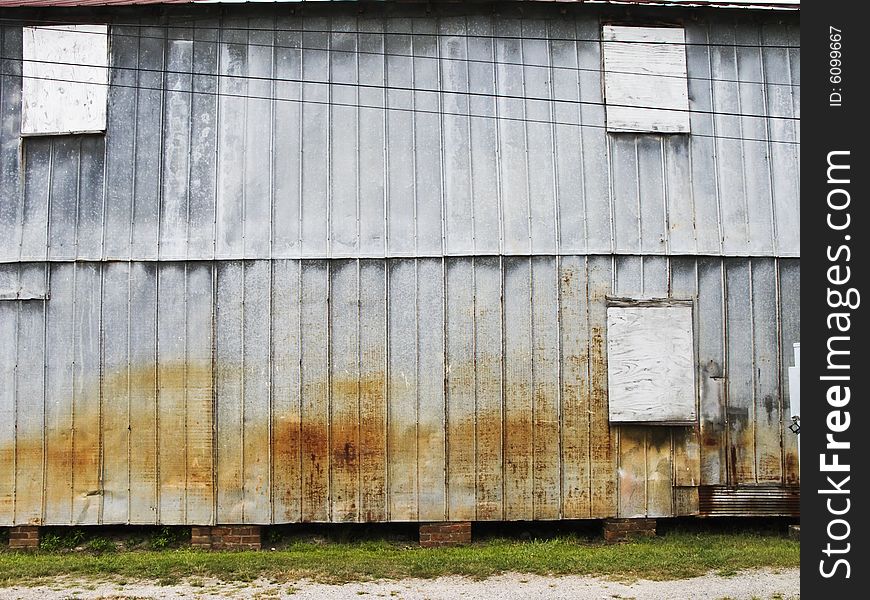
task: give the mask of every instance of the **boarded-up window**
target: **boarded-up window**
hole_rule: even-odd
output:
[[[23,32],[22,135],[41,135],[99,132],[106,130],[107,87],[108,81],[108,44],[107,25],[65,25],[64,26],[24,27]]]
[[[616,132],[649,132],[686,133],[690,131],[684,30],[680,28],[607,26],[603,30],[604,69],[607,129]]]
[[[607,319],[609,404],[609,413],[611,422],[635,422],[668,424],[693,422],[696,417],[692,309],[689,305],[667,306],[608,307]]]

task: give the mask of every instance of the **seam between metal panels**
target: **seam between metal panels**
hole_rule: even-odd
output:
[[[99,502],[97,510],[97,523],[102,524],[104,520],[105,502],[105,451],[104,386],[105,341],[103,335],[104,327],[103,310],[105,305],[103,301],[104,295],[104,287],[105,267],[101,264],[99,268],[99,299],[100,297],[98,336],[99,353],[98,364],[98,449],[99,474],[98,487],[99,494],[97,498]]]
[[[449,375],[450,366],[449,353],[448,328],[448,278],[446,261],[441,260],[443,298],[442,307],[442,337],[443,359],[442,382],[442,391],[444,399],[444,431],[445,485],[444,515],[446,520],[451,520],[450,501],[450,482],[451,478],[450,455],[450,408]]]
[[[587,341],[585,345],[586,363],[586,390],[585,405],[586,439],[590,449],[586,454],[586,476],[588,480],[587,496],[588,512],[587,516],[591,518],[594,513],[593,505],[592,478],[591,448],[592,432],[591,417],[592,413],[591,400],[593,392],[592,383],[592,372],[591,357],[592,339],[589,304],[589,257],[585,256],[583,260],[585,276],[584,285],[584,320],[586,328],[586,337]]]
[[[524,40],[519,40],[521,71],[521,77],[522,95],[524,99],[522,103],[524,151],[525,182],[526,218],[526,227],[528,242],[529,254],[531,255],[533,251],[532,229],[531,188],[531,166],[529,158],[529,143],[528,110],[526,88],[526,72],[525,49]],[[520,30],[522,33],[522,24],[520,24]]]
[[[47,431],[46,406],[47,402],[48,376],[47,345],[48,333],[48,304],[45,298],[42,302],[43,312],[43,334],[42,338],[43,348],[43,380],[42,411],[41,422],[42,426],[41,439],[42,443],[41,462],[41,489],[39,521],[40,524],[45,521],[47,480],[46,472],[47,464],[47,441],[46,437]],[[46,289],[48,289],[51,267],[47,266],[44,270],[44,277]]]
[[[473,132],[470,117],[466,121],[466,132],[468,136],[468,155],[469,177],[468,187],[470,196],[472,245],[472,249],[476,254],[477,246],[477,241],[476,216],[475,205],[473,201],[475,197],[474,174],[474,162],[473,158],[474,154]],[[465,55],[466,59],[465,68],[465,86],[466,90],[471,90],[471,82],[468,64],[467,60],[469,55],[468,37],[465,37]],[[464,15],[463,20],[464,30],[467,35],[468,29],[468,17]],[[448,239],[445,235],[444,246],[445,253],[449,247]],[[442,173],[443,171],[443,133],[442,131]],[[466,106],[470,108],[471,101],[468,97]],[[444,213],[446,222],[447,212],[445,209]],[[439,63],[441,60],[440,51],[439,53]],[[441,71],[439,67],[439,76]],[[439,81],[439,85],[443,82]],[[442,123],[444,115],[442,115]]]
[[[241,346],[241,367],[239,409],[239,431],[240,441],[239,452],[241,483],[241,500],[240,515],[242,523],[246,523],[247,493],[247,479],[245,453],[245,420],[246,412],[245,408],[246,392],[246,345],[245,334],[246,294],[246,277],[247,265],[246,261],[241,261],[240,265],[241,277],[241,298],[239,328],[239,338]]]
[[[478,488],[479,484],[478,439],[478,380],[477,359],[478,342],[477,337],[477,312],[478,308],[477,303],[477,279],[476,275],[477,267],[476,261],[473,257],[471,260],[471,280],[472,302],[471,313],[472,321],[471,334],[472,338],[471,351],[472,363],[476,366],[473,370],[473,381],[472,385],[474,405],[473,410],[473,430],[472,441],[474,461],[474,501],[473,510],[476,520],[479,515],[479,510]]]
[[[498,242],[499,254],[505,253],[504,194],[504,187],[502,179],[501,161],[497,161],[498,163],[495,168],[496,186],[497,191],[496,198],[499,218],[498,221],[498,228],[499,238]],[[493,110],[496,120],[493,124],[493,128],[495,136],[495,149],[497,158],[501,155],[501,121],[497,118],[501,112],[499,103],[496,99],[493,103]],[[492,71],[492,84],[494,92],[498,90],[498,68],[493,64]],[[498,56],[495,41],[495,37],[491,39],[490,50],[493,60]],[[489,30],[494,31],[492,20],[489,20]]]
[[[385,428],[384,432],[385,462],[384,474],[385,478],[385,495],[389,495],[391,483],[391,470],[389,462],[390,452],[390,430],[391,410],[390,393],[391,389],[390,348],[391,344],[390,327],[390,279],[392,268],[391,264],[385,263],[384,268],[385,278],[384,276],[385,338],[384,366],[385,372],[385,392],[384,396],[385,406]],[[392,505],[391,498],[387,497],[385,501],[385,516],[387,521],[391,521]]]
[[[535,311],[534,293],[535,283],[533,258],[531,256],[525,261],[528,267],[528,295],[527,299],[529,311],[529,340],[530,344],[529,351],[529,370],[530,378],[528,382],[530,391],[531,435],[531,472],[530,476],[531,492],[531,515],[533,521],[537,517],[536,504],[536,493],[537,440],[537,399],[535,347]]]
[[[415,369],[414,373],[415,415],[414,425],[415,431],[415,466],[416,470],[415,491],[415,502],[416,506],[415,517],[419,521],[420,509],[420,481],[421,477],[420,470],[420,383],[420,336],[419,299],[420,295],[419,278],[419,261],[414,260],[414,264],[414,305],[415,309],[414,336],[414,343],[415,351],[414,355]]]
[[[558,402],[557,407],[558,437],[559,485],[559,493],[558,514],[560,519],[564,517],[564,478],[565,474],[564,445],[563,392],[564,381],[563,364],[562,319],[561,260],[557,257],[555,261],[555,271],[556,327],[556,337],[557,357],[556,362],[558,386],[557,391]]]
[[[729,314],[728,303],[728,289],[729,283],[727,262],[723,259],[718,265],[720,273],[720,285],[722,297],[721,307],[722,335],[720,341],[722,345],[723,367],[723,400],[724,404],[721,408],[723,416],[725,451],[725,485],[736,485],[733,474],[733,461],[731,455],[731,438],[729,409],[730,403],[730,355],[728,339],[730,335],[730,330],[727,319]]]
[[[748,264],[749,303],[750,319],[749,318],[752,364],[752,385],[751,389],[752,405],[753,454],[754,475],[755,483],[759,482],[758,429],[756,421],[757,417],[757,404],[758,382],[756,360],[757,353],[756,340],[756,328],[754,320],[756,303],[754,279],[754,266],[751,260]]]
[[[299,498],[299,521],[304,522],[304,496],[303,492],[304,474],[304,449],[302,445],[303,399],[303,364],[302,359],[303,337],[303,312],[302,308],[303,302],[303,286],[302,265],[297,263],[296,267],[297,277],[297,321],[298,325],[297,336],[297,344],[299,349],[297,363],[298,368],[297,372],[298,408],[299,420],[297,426],[297,438],[299,442],[298,462],[297,469],[299,476],[298,484]]]

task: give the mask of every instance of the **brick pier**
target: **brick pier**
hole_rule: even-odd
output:
[[[640,518],[625,518],[621,519],[605,519],[603,525],[603,533],[606,542],[613,542],[626,541],[640,537],[654,537],[656,534],[656,519]]]
[[[422,547],[435,547],[456,546],[471,543],[471,522],[442,522],[435,523],[421,524],[419,528],[419,542]]]
[[[249,525],[220,525],[216,526],[191,526],[191,546],[195,548],[213,550],[261,550],[261,527]]]

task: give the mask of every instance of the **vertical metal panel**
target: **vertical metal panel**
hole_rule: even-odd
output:
[[[243,186],[244,200],[242,232],[244,240],[242,250],[244,257],[271,257],[271,228],[274,184],[272,170],[274,109],[275,83],[271,80],[275,77],[274,38],[275,19],[268,17],[251,17],[246,25],[251,28],[248,33],[247,82],[244,133],[244,173]]]
[[[714,77],[713,50],[709,28],[707,24],[686,28],[687,51],[687,67],[690,77],[688,84],[689,94],[692,99],[690,121],[693,134],[689,141],[689,172],[697,252],[718,255],[723,251],[723,222],[720,206],[720,175],[717,155],[718,149],[716,136],[720,134],[713,110],[722,110],[713,89],[714,80],[725,75]],[[680,216],[675,210],[668,215],[680,223]],[[678,247],[673,239],[670,250],[676,251]]]
[[[554,39],[548,43],[552,66],[548,74],[552,82],[552,96],[569,102],[558,102],[553,105],[553,118],[558,124],[554,126],[554,138],[555,186],[557,199],[556,214],[558,249],[571,254],[586,252],[585,216],[586,212],[584,192],[586,181],[583,165],[583,130],[580,126],[582,107],[579,103],[581,91],[580,84],[583,71],[579,71],[577,43],[569,40],[575,35],[574,22],[563,20],[548,23],[550,35]]]
[[[475,253],[495,254],[503,249],[502,205],[499,148],[499,122],[494,118],[498,113],[498,101],[491,96],[473,95],[468,98],[471,115],[480,115],[469,119],[469,163],[471,171],[471,190],[469,201],[474,216],[473,245]],[[467,64],[467,88],[475,94],[496,94],[497,88],[496,51],[495,41],[490,37],[475,37],[493,35],[492,17],[487,16],[467,16],[465,22],[465,31],[470,36],[464,39],[466,53],[471,62]],[[447,253],[461,253],[461,246],[454,247],[448,234]],[[445,160],[449,160],[453,153],[446,138],[444,144]]]
[[[303,20],[301,79],[306,82],[302,86],[301,145],[303,149],[302,162],[302,196],[303,206],[301,226],[302,238],[302,256],[325,256],[330,250],[328,240],[330,224],[332,216],[329,211],[329,187],[331,147],[330,142],[331,97],[330,86],[322,84],[330,79],[330,35],[321,32],[329,29],[329,19],[319,17]]]
[[[533,376],[531,353],[533,342],[531,294],[532,276],[530,259],[524,258],[504,259],[504,309],[505,413],[504,484],[506,520],[528,519],[533,513],[534,469]]]
[[[663,139],[664,181],[664,216],[667,229],[664,234],[669,253],[694,255],[696,251],[696,219],[695,204],[692,192],[692,180],[691,141],[683,136],[667,136]]]
[[[664,181],[666,158],[664,146],[666,137],[637,136],[637,167],[640,240],[641,253],[645,255],[664,254],[667,249],[668,232],[667,227],[668,215],[666,211],[667,190]]]
[[[301,285],[301,265],[299,261],[280,260],[272,262],[271,327],[271,390],[272,404],[271,427],[271,497],[273,522],[292,522],[301,520],[301,476],[301,445],[302,431],[301,408]]]
[[[773,259],[752,259],[752,300],[753,346],[754,354],[752,362],[754,373],[754,417],[756,432],[756,470],[758,483],[777,483],[783,480],[783,397],[780,384],[781,360],[788,353],[778,351],[780,330],[777,305],[778,297],[776,268]]]
[[[191,117],[190,127],[189,188],[187,226],[188,256],[211,260],[215,254],[216,153],[218,117],[218,98],[215,94],[219,88],[218,78],[210,75],[195,75],[192,80]],[[217,41],[219,34],[216,20],[198,21],[193,31],[193,70],[198,73],[218,73],[219,47]]]
[[[185,475],[185,523],[201,524],[214,522],[214,435],[213,431],[214,415],[214,371],[213,366],[214,332],[214,269],[211,263],[193,263],[187,265],[186,298],[186,322],[185,427],[186,470]]]
[[[329,415],[330,427],[330,520],[337,522],[358,520],[360,501],[359,497],[360,483],[359,461],[360,445],[360,399],[362,388],[365,384],[360,377],[359,302],[359,263],[355,261],[336,261],[332,267],[330,287],[331,298],[330,307],[329,353],[330,363]]]
[[[447,464],[448,468],[447,483],[449,494],[448,517],[456,520],[463,519],[472,520],[476,518],[476,495],[477,455],[476,450],[475,361],[475,275],[474,260],[470,258],[458,258],[447,262],[445,287],[446,321],[444,329],[446,362],[445,369],[445,383],[447,399],[447,431],[448,449]]]
[[[356,48],[357,38],[353,31],[357,29],[356,19],[347,17],[333,20],[332,27],[334,33],[330,34],[330,74],[332,99],[337,105],[332,107],[330,123],[330,182],[329,235],[331,250],[342,257],[358,253],[359,220],[360,216],[359,181],[366,176],[359,169],[359,120],[356,106],[360,104],[359,93],[359,81]]]
[[[608,137],[608,146],[612,159],[612,172],[611,177],[614,249],[620,253],[639,254],[641,238],[640,206],[638,168],[638,137],[633,135],[620,135]]]
[[[386,174],[385,161],[386,111],[377,109],[386,105],[386,90],[373,88],[360,88],[360,105],[377,108],[360,108],[358,117],[359,161],[359,252],[365,256],[383,256],[387,248],[386,207]],[[386,85],[385,39],[383,35],[384,23],[381,19],[362,17],[358,20],[359,29],[364,32],[358,36],[358,47],[361,52],[357,57],[359,79],[375,86]]]
[[[244,523],[243,505],[244,499],[244,431],[243,414],[244,322],[243,306],[244,286],[243,264],[239,262],[223,262],[217,268],[217,277],[215,310],[216,362],[215,366],[217,470],[216,475],[217,497],[217,521],[225,523]]]
[[[744,168],[748,229],[748,253],[755,255],[771,255],[774,251],[775,230],[774,225],[774,200],[772,196],[771,182],[770,147],[765,141],[745,141],[741,152]],[[744,24],[736,28],[735,42],[744,46],[736,48],[737,78],[747,82],[739,84],[739,109],[741,113],[756,114],[765,114],[767,110],[763,85],[748,82],[763,82],[764,78],[760,31],[758,26]],[[769,137],[768,122],[773,120],[754,117],[744,117],[741,121],[741,133],[743,137],[758,140],[765,140]]]
[[[270,496],[271,453],[271,406],[270,371],[271,269],[268,261],[245,261],[243,267],[243,296],[242,319],[243,327],[242,368],[242,441],[243,520],[247,523],[268,523],[271,518]]]
[[[492,197],[491,190],[477,188],[475,178],[472,128],[478,119],[458,115],[467,115],[473,107],[475,98],[463,93],[448,94],[443,95],[442,107],[445,113],[442,117],[440,142],[446,150],[443,154],[443,183],[445,244],[450,253],[474,254],[475,244],[475,205],[471,200],[479,191],[486,196]],[[462,17],[451,17],[441,20],[438,39],[440,56],[444,57],[440,64],[440,79],[443,89],[466,93],[474,86],[492,88],[492,73],[483,71],[476,63],[468,63],[471,44],[482,45],[480,40],[468,39],[466,19]],[[472,70],[476,78],[472,80]]]
[[[5,526],[10,526],[15,522],[16,474],[17,441],[16,436],[16,410],[18,402],[16,387],[17,344],[4,343],[0,347],[0,522]],[[0,302],[0,334],[4,340],[17,339],[17,330],[18,306],[16,302]]]
[[[556,228],[556,188],[554,126],[549,123],[554,120],[554,103],[537,100],[526,100],[525,105],[525,116],[531,121],[526,124],[526,166],[529,206],[529,235],[532,252],[544,254],[554,253],[557,247]],[[534,20],[524,20],[521,27],[522,42],[523,74],[523,95],[534,98],[552,98],[552,84],[550,47],[546,39],[548,35],[546,22]]]
[[[755,356],[752,316],[752,263],[744,260],[730,259],[725,262],[727,302],[726,314],[727,358],[727,444],[729,456],[729,483],[733,485],[744,483],[754,483],[756,479],[756,430],[754,395],[755,370],[753,361]]]
[[[553,519],[560,517],[561,491],[561,474],[559,461],[561,453],[561,408],[559,358],[558,301],[558,279],[557,262],[552,258],[538,257],[531,260],[532,343],[531,348],[532,369],[533,485],[533,519]]]
[[[19,136],[21,112],[20,96],[22,81],[20,77],[22,63],[17,60],[21,55],[21,28],[0,26],[0,51],[7,60],[0,60],[0,195],[5,201],[0,203],[0,260],[14,260],[31,248],[37,252],[33,258],[45,256],[41,247],[33,248],[32,236],[22,237],[26,226],[22,222],[23,207],[17,202],[10,201],[21,197],[21,182],[20,175],[22,167]],[[44,244],[44,236],[38,236],[36,241],[40,247]],[[41,220],[44,228],[47,217],[43,212]],[[26,247],[20,249],[26,238],[28,243]]]
[[[72,319],[73,345],[71,421],[72,501],[72,523],[98,523],[101,500],[101,475],[102,467],[100,422],[101,418],[100,373],[100,340],[101,312],[100,295],[102,266],[98,263],[84,263],[75,265]]]
[[[302,453],[302,481],[301,496],[303,521],[328,521],[329,509],[329,473],[331,466],[329,447],[330,433],[329,410],[329,317],[330,289],[329,285],[330,265],[325,261],[312,261],[301,264],[301,418],[303,426],[301,443]]]
[[[767,22],[761,26],[762,63],[765,85],[763,91],[766,105],[763,109],[772,114],[793,117],[800,117],[799,51],[785,48],[776,48],[771,46],[799,45],[799,39],[790,26]],[[774,247],[777,252],[798,255],[800,246],[800,203],[792,200],[800,197],[799,180],[792,175],[799,171],[799,146],[793,145],[770,143],[767,148],[770,155],[770,172],[775,230]],[[767,123],[770,139],[799,141],[799,122],[786,119],[770,119]],[[793,75],[793,71],[798,74],[797,80]]]
[[[725,484],[729,481],[727,467],[730,461],[728,456],[726,422],[726,336],[724,322],[728,317],[726,292],[724,284],[724,265],[719,259],[699,259],[697,263],[698,293],[698,345],[699,383],[699,423],[701,435],[701,485]]]
[[[108,103],[108,124],[106,138],[106,179],[103,252],[103,258],[120,259],[131,259],[131,245],[133,222],[134,192],[136,188],[136,130],[139,117],[139,108],[137,103],[139,92],[135,89],[138,79],[139,47],[139,27],[114,25],[110,30],[111,64],[114,68],[111,77],[116,85],[109,88]],[[125,122],[125,128],[117,128],[114,123]]]
[[[562,482],[562,514],[564,518],[587,518],[591,512],[589,451],[590,435],[590,423],[589,334],[586,261],[585,257],[566,257],[559,261],[559,319],[561,362],[560,366],[561,382]]]
[[[131,499],[130,477],[131,469],[131,441],[133,421],[130,410],[142,411],[143,406],[131,406],[131,394],[136,374],[131,367],[130,320],[140,317],[130,313],[130,286],[132,275],[130,263],[118,262],[105,265],[103,271],[103,283],[101,303],[103,316],[101,336],[102,352],[101,370],[102,374],[101,393],[103,398],[102,435],[104,447],[102,521],[109,523],[124,523],[130,519],[129,511]]]
[[[132,191],[132,212],[131,257],[137,260],[157,258],[162,172],[161,168],[163,128],[165,107],[162,89],[164,82],[163,70],[166,64],[166,43],[167,29],[143,24],[138,31],[138,84],[134,130],[135,140],[134,145],[135,185]],[[123,124],[109,125],[109,136],[114,128],[128,129],[131,125],[124,119]]]
[[[416,230],[415,211],[416,207],[414,174],[415,168],[415,116],[413,112],[415,99],[413,93],[405,90],[414,87],[413,64],[413,44],[411,36],[398,34],[410,31],[411,24],[407,19],[387,19],[385,49],[386,85],[400,89],[387,89],[386,94],[387,106],[393,110],[387,111],[386,120],[387,233],[388,253],[397,256],[414,255]]]
[[[387,268],[388,286],[388,372],[387,393],[388,403],[387,426],[388,476],[388,514],[390,520],[399,521],[414,520],[418,519],[419,483],[418,465],[419,461],[418,434],[419,420],[418,355],[417,268],[416,260],[403,260],[391,261]]]
[[[186,402],[188,365],[186,360],[188,327],[186,310],[187,284],[187,271],[185,263],[167,263],[159,265],[157,284],[158,289],[157,308],[157,418],[158,422],[157,455],[159,480],[158,495],[158,518],[161,523],[185,523],[186,470],[187,466],[186,419],[188,408]]]
[[[244,250],[245,204],[246,137],[248,80],[244,79],[248,71],[248,19],[235,17],[222,20],[218,65],[220,76],[218,89],[220,94],[218,108],[216,231],[215,252],[217,258],[242,258]]]
[[[192,77],[194,44],[191,30],[187,28],[178,28],[170,30],[166,48],[165,111],[163,130],[163,148],[161,204],[159,230],[159,257],[163,260],[177,260],[187,257],[190,207],[190,166],[193,148],[190,137],[193,117],[192,112],[193,94],[187,91],[192,89]]]
[[[158,291],[157,287],[158,269],[155,263],[132,262],[130,266],[129,292],[130,298],[128,322],[130,361],[129,365],[130,407],[130,506],[129,523],[158,523],[158,441],[157,368]],[[47,352],[57,343],[56,338],[49,337]],[[49,302],[49,315],[52,310]]]
[[[3,204],[9,207],[16,207],[20,204],[21,218],[20,247],[16,236],[6,237],[10,241],[14,240],[15,246],[10,249],[10,254],[20,252],[21,259],[46,260],[51,242],[48,238],[49,234],[49,210],[52,181],[52,138],[33,138],[27,140],[21,149],[24,158],[23,177],[23,189],[16,195],[13,189],[6,198],[18,198],[17,202],[10,201]],[[15,171],[4,170],[4,174],[16,174],[16,182],[21,179]],[[18,156],[18,147],[16,143],[16,156]]]
[[[386,265],[384,261],[362,261],[360,267],[360,378],[365,384],[360,393],[360,454],[361,518],[366,521],[381,521],[387,519],[387,464],[389,459],[387,441],[387,338]]]
[[[781,360],[780,391],[784,390],[782,383],[788,376],[788,367],[793,366],[793,355],[789,355],[789,349],[793,348],[793,344],[800,341],[800,265],[798,261],[779,260],[777,264],[778,270],[780,321],[781,330],[778,353]],[[800,475],[798,460],[797,436],[786,429],[783,431],[784,483],[792,485],[799,483]],[[792,414],[790,405],[782,398],[783,417],[787,419]]]
[[[275,81],[275,97],[287,100],[274,103],[271,134],[273,142],[272,172],[273,176],[273,207],[271,232],[272,242],[272,256],[287,257],[299,254],[302,236],[301,226],[302,210],[302,123],[301,84],[297,82],[302,78],[302,37],[300,20],[291,18],[278,18],[276,22],[274,68],[275,79],[296,81]]]
[[[441,94],[432,92],[415,92],[413,100],[416,111],[414,115],[414,179],[413,200],[415,204],[414,222],[416,243],[414,256],[430,256],[443,254],[443,182],[441,117],[438,113],[443,112]],[[441,89],[438,59],[438,38],[432,35],[437,32],[436,21],[429,19],[414,19],[411,24],[416,35],[412,36],[413,70],[413,87],[420,89]]]
[[[597,517],[615,514],[616,504],[616,485],[612,475],[615,470],[615,458],[613,437],[608,423],[607,416],[606,324],[606,296],[612,288],[613,273],[611,257],[588,257],[588,287],[590,346],[590,379],[591,383],[590,404],[590,448],[592,517]]]
[[[447,515],[446,488],[446,429],[444,375],[445,352],[444,343],[444,278],[442,262],[438,260],[426,260],[416,262],[417,292],[416,314],[417,360],[416,380],[418,405],[417,412],[417,454],[418,520],[444,520]]]
[[[503,381],[503,346],[502,273],[501,259],[493,258],[474,259],[473,316],[474,356],[473,354],[475,413],[476,424],[474,445],[476,470],[475,496],[476,502],[476,518],[482,520],[498,520],[504,517],[504,496],[502,483],[504,442]],[[468,444],[460,439],[454,443]]]

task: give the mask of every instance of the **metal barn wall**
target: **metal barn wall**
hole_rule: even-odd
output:
[[[600,20],[594,10],[567,16],[547,8],[527,7],[525,18],[486,15],[435,18],[409,6],[406,17],[357,17],[333,10],[330,17],[259,17],[256,9],[237,10],[222,20],[173,20],[171,29],[143,19],[143,27],[112,26],[112,71],[107,134],[97,137],[19,140],[21,28],[2,27],[3,74],[1,78],[0,193],[0,261],[85,260],[183,260],[471,255],[606,254],[799,256],[799,121],[799,31],[793,15],[749,18],[739,11],[704,13],[685,22],[692,135],[606,135],[600,63]],[[786,118],[735,117],[735,112]]]
[[[26,278],[48,277],[50,300],[0,301],[0,516],[0,523],[161,523],[545,519],[696,513],[698,484],[797,483],[796,447],[782,422],[789,409],[782,392],[791,344],[799,338],[799,262],[793,259],[585,257],[580,256],[156,263],[66,263],[22,265]],[[700,396],[700,428],[607,426],[606,295],[697,297],[695,318]]]
[[[0,26],[0,92],[0,524],[166,523],[546,519],[698,513],[698,485],[793,484],[798,478],[794,441],[782,431],[788,407],[782,384],[799,330],[799,146],[797,121],[709,114],[703,111],[799,116],[799,50],[796,17],[726,11],[685,13],[691,116],[691,136],[605,134],[598,42],[600,19],[591,7],[565,16],[551,6],[527,7],[524,15],[433,17],[410,5],[381,18],[318,7],[315,17],[272,17],[261,7],[227,8],[227,18],[112,27],[112,58],[114,69],[106,135],[20,139],[20,27]],[[699,428],[610,427],[607,420],[606,295],[694,297],[700,407]],[[340,85],[357,83],[435,89],[441,93]],[[329,81],[333,85],[264,80],[256,77]],[[525,99],[521,97],[577,99],[589,105]],[[501,99],[461,91],[522,96]]]

